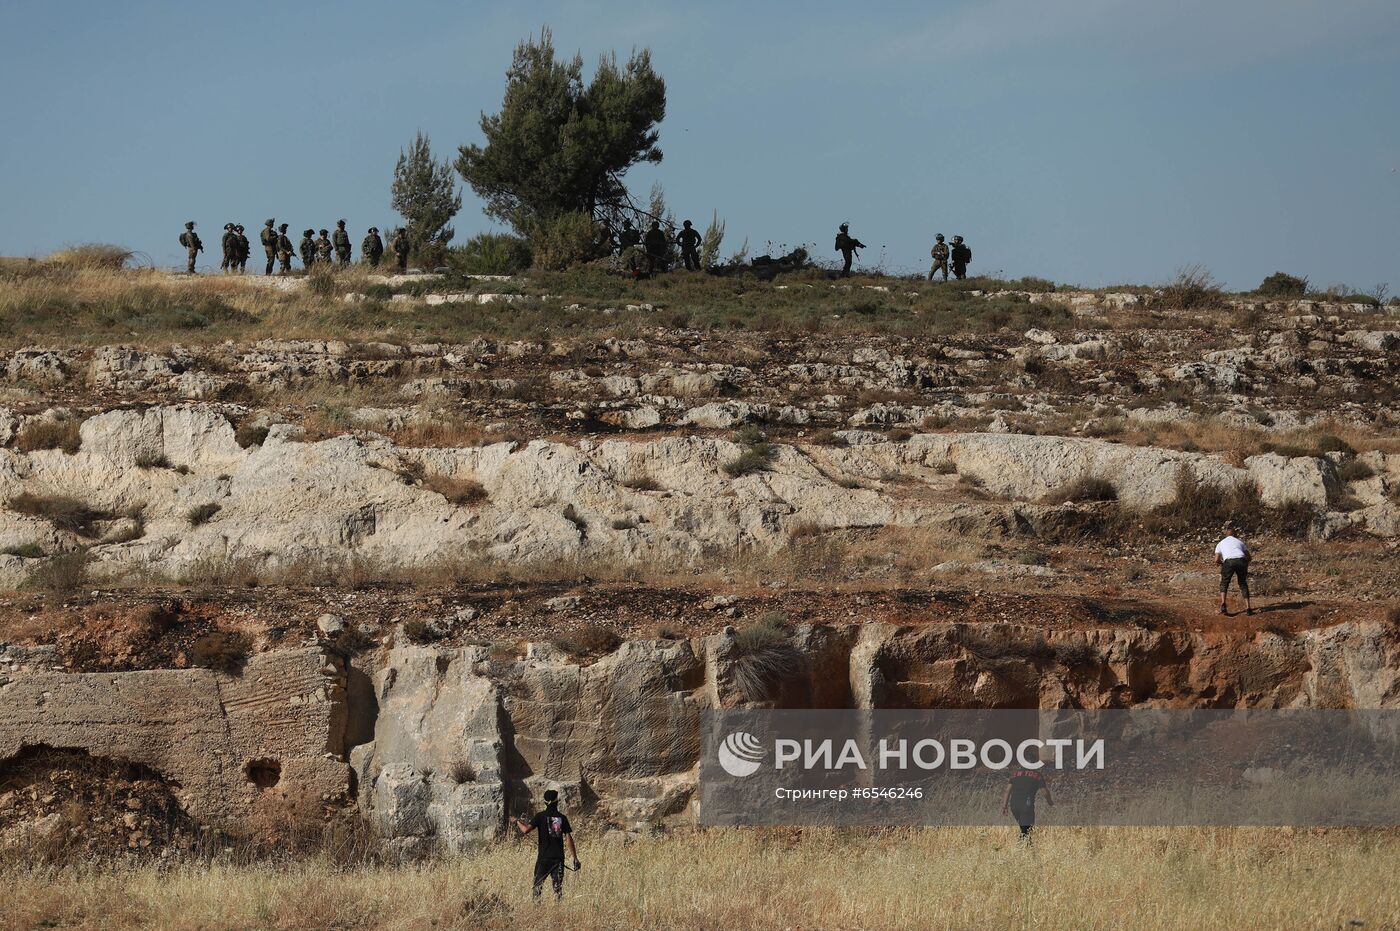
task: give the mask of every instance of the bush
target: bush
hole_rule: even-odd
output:
[[[197,527],[207,523],[221,510],[221,506],[211,502],[191,507],[186,514],[186,518],[191,527]]]
[[[738,457],[723,465],[723,472],[732,478],[741,476],[766,469],[777,453],[761,430],[753,426],[747,426],[735,434],[734,441],[743,447]]]
[[[81,444],[80,433],[80,423],[71,417],[54,420],[43,419],[29,421],[20,428],[14,444],[16,449],[21,452],[31,452],[50,449],[59,449],[70,455],[78,452]]]
[[[172,463],[165,454],[146,453],[139,454],[135,461],[135,466],[139,469],[168,469],[172,467]]]
[[[526,270],[532,265],[533,258],[529,242],[523,238],[509,234],[484,232],[474,236],[461,246],[450,249],[445,262],[452,273],[463,276],[484,275],[513,275]]]
[[[212,631],[197,638],[191,646],[189,657],[193,665],[233,675],[241,672],[252,652],[252,643],[247,635],[239,631]]]
[[[1376,474],[1369,465],[1355,458],[1348,458],[1337,466],[1336,473],[1339,479],[1344,482],[1361,481],[1372,477]]]
[[[553,642],[556,647],[573,655],[600,655],[614,652],[622,643],[622,639],[615,633],[602,625],[590,624],[579,629],[559,636]]]
[[[592,216],[585,212],[569,212],[550,219],[536,221],[530,229],[530,247],[536,267],[548,270],[564,270],[599,257],[603,254],[599,244],[599,235]]]
[[[1307,277],[1297,277],[1281,272],[1275,272],[1264,279],[1256,290],[1259,295],[1269,297],[1301,297],[1307,293],[1309,283]]]
[[[111,518],[109,513],[91,508],[74,498],[67,496],[45,496],[22,493],[6,503],[10,509],[19,513],[45,519],[57,529],[86,537],[93,536],[96,523]]]
[[[29,574],[24,585],[27,589],[39,590],[61,595],[69,595],[85,586],[88,580],[89,555],[85,550],[81,550],[54,556],[46,560]]]
[[[254,446],[260,446],[264,443],[269,432],[269,427],[247,423],[241,423],[235,431],[235,439],[239,446],[245,449]]]
[[[307,286],[309,292],[319,297],[329,298],[334,296],[336,291],[336,278],[333,266],[318,262],[306,276]]]
[[[50,264],[73,268],[118,270],[123,268],[135,253],[123,247],[111,244],[97,243],[88,243],[68,247],[51,254],[44,260]]]
[[[1197,264],[1181,269],[1174,278],[1161,289],[1160,303],[1168,309],[1199,310],[1219,308],[1223,303],[1223,291],[1220,285],[1209,271]]]
[[[767,612],[751,625],[739,631],[735,641],[733,676],[736,687],[740,694],[749,701],[762,701],[767,699],[776,685],[802,668],[803,656],[791,642],[783,615],[779,612]]]
[[[1101,502],[1116,501],[1118,497],[1116,487],[1109,480],[1093,477],[1082,477],[1064,485],[1049,494],[1045,499],[1046,503],[1059,504],[1073,502]]]

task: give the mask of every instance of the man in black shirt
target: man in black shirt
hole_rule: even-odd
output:
[[[556,899],[561,899],[565,865],[565,848],[573,862],[573,870],[580,868],[569,819],[558,811],[558,792],[552,789],[544,793],[545,809],[535,815],[528,823],[517,818],[511,818],[512,822],[522,836],[538,830],[538,850],[533,879],[533,895],[538,899],[546,876],[551,878]]]
[[[1035,805],[1037,792],[1044,790],[1047,804],[1053,807],[1053,801],[1048,784],[1039,770],[1025,769],[1012,770],[1003,798],[1002,809],[1003,815],[1010,813],[1018,824],[1022,838],[1028,839],[1035,822]]]

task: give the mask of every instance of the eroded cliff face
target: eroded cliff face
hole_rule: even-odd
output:
[[[1288,636],[1264,631],[1251,636],[1104,628],[1050,632],[1017,625],[900,626],[876,623],[796,628],[776,674],[754,679],[734,629],[692,639],[630,641],[598,660],[584,664],[547,644],[531,644],[524,658],[496,659],[482,646],[397,646],[351,666],[328,649],[309,647],[262,654],[237,677],[198,669],[76,674],[45,668],[44,651],[8,652],[0,677],[0,760],[34,747],[71,748],[142,764],[170,782],[191,816],[235,832],[259,805],[288,801],[327,805],[352,797],[393,846],[406,853],[459,848],[497,835],[507,814],[535,802],[546,787],[560,789],[573,810],[622,827],[696,819],[701,716],[709,709],[749,706],[835,708],[1393,707],[1400,703],[1400,641],[1386,625],[1350,623]]]

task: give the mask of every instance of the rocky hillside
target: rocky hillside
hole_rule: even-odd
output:
[[[1376,707],[1396,704],[1400,523],[1400,321],[1373,305],[1227,298],[1187,310],[1150,291],[946,290],[921,282],[697,282],[569,293],[570,279],[475,282],[368,278],[359,272],[326,282],[133,278],[20,278],[0,286],[10,326],[0,381],[0,845],[85,833],[65,803],[138,806],[98,818],[89,848],[120,851],[196,843],[201,827],[232,832],[355,813],[409,852],[487,838],[546,786],[562,788],[577,811],[621,827],[694,819],[698,714],[717,707]],[[1216,617],[1210,547],[1224,519],[1240,522],[1255,549],[1256,616]],[[50,321],[64,314],[92,326],[57,336]]]

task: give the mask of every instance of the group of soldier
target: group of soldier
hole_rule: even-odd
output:
[[[701,266],[700,258],[701,234],[695,230],[690,220],[685,220],[682,228],[673,238],[662,229],[659,221],[653,220],[645,234],[634,227],[630,219],[623,219],[617,238],[618,250],[624,264],[634,275],[644,273],[649,275],[670,269],[672,244],[679,246],[683,265],[688,270],[699,270]]]
[[[339,220],[334,231],[306,229],[296,247],[288,234],[288,223],[277,224],[273,218],[266,220],[259,237],[266,256],[265,275],[273,275],[274,266],[279,266],[281,275],[291,272],[293,257],[299,255],[303,265],[308,272],[317,265],[347,267],[352,260],[352,244],[344,219]],[[250,243],[241,224],[225,223],[221,243],[222,252],[221,271],[244,274],[250,253]],[[370,227],[361,244],[361,261],[376,268],[385,254],[385,245],[376,227]],[[187,250],[188,273],[194,274],[198,254],[205,249],[192,221],[188,221],[179,239],[179,244]],[[390,245],[399,271],[406,271],[411,245],[406,231],[401,227],[392,234]]]

